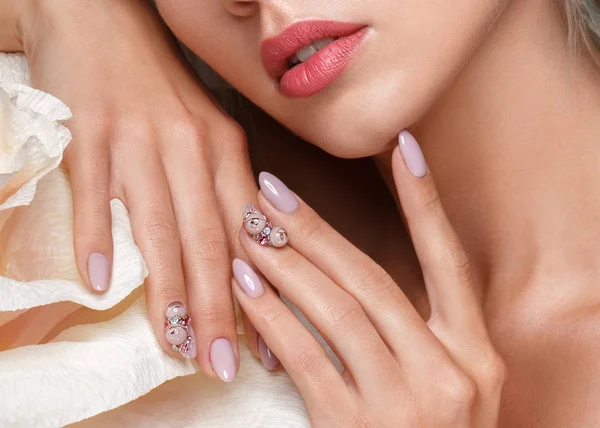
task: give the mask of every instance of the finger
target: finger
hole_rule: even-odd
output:
[[[204,372],[227,382],[233,381],[237,373],[239,364],[239,354],[235,314],[231,285],[230,258],[227,239],[213,185],[212,170],[208,166],[201,145],[206,144],[195,131],[195,127],[188,127],[187,130],[179,130],[180,134],[172,133],[164,138],[177,139],[178,145],[176,150],[163,150],[163,157],[170,186],[175,214],[181,238],[185,279],[190,309],[195,323],[203,328],[195,330],[198,349],[198,362]]]
[[[410,133],[403,131],[399,137],[399,146],[392,155],[392,164],[394,177],[399,197],[413,243],[422,268],[432,310],[432,318],[430,322],[441,322],[461,330],[472,332],[476,329],[482,332],[486,331],[484,324],[479,301],[473,289],[468,258],[443,208],[433,177],[429,172],[419,145]]]
[[[110,162],[107,144],[99,137],[77,132],[77,128],[73,128],[74,135],[80,138],[80,144],[72,143],[66,156],[72,189],[73,200],[74,230],[74,248],[77,266],[80,274],[89,287],[97,292],[105,292],[108,288],[112,266],[113,253],[112,224],[109,195],[109,186]]]
[[[342,398],[347,397],[348,389],[340,375],[317,340],[299,321],[290,309],[284,304],[276,293],[266,285],[263,278],[252,272],[254,287],[249,289],[245,282],[241,283],[235,282],[234,291],[237,299],[251,321],[256,327],[264,341],[277,356],[301,393],[309,409],[322,409],[334,397]]]
[[[285,228],[290,236],[289,245],[305,257],[322,272],[356,299],[360,304],[382,338],[398,359],[408,362],[422,361],[423,349],[431,349],[439,346],[436,339],[408,299],[389,275],[369,257],[358,249],[330,226],[313,210],[287,188],[279,179],[268,173],[261,173],[259,180],[261,187],[259,198],[260,206],[266,216],[276,225]]]
[[[172,344],[167,341],[164,329],[166,310],[172,303],[181,302],[185,308],[189,308],[184,283],[179,234],[172,207],[171,198],[163,168],[157,153],[141,153],[139,162],[127,170],[124,182],[129,184],[125,189],[131,215],[134,237],[141,250],[148,267],[149,275],[146,281],[146,298],[150,321],[161,344],[168,352],[173,353]],[[181,352],[187,358],[196,358],[195,345],[187,352]]]
[[[239,241],[239,229],[240,213],[243,207],[239,201],[249,201],[256,203],[257,188],[250,163],[246,139],[243,131],[238,124],[229,119],[224,121],[214,128],[219,130],[217,135],[212,136],[212,141],[218,141],[219,150],[214,153],[213,165],[215,181],[215,189],[221,210],[232,257],[244,260],[248,260]],[[242,310],[242,319],[249,349],[256,358],[263,359],[264,353],[264,346],[259,347],[259,337],[256,330]]]
[[[366,314],[358,301],[336,284],[305,258],[290,247],[276,249],[262,246],[255,242],[243,228],[240,232],[240,239],[247,255],[271,284],[275,287],[299,309],[323,336],[359,385],[365,388],[373,384],[373,379],[381,379],[391,372],[396,363],[392,355]],[[236,271],[236,278],[240,278],[240,274]]]

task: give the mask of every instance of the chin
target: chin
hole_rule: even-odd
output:
[[[424,108],[414,108],[420,103],[398,103],[398,97],[392,95],[398,90],[387,87],[383,92],[386,96],[382,97],[382,92],[373,93],[368,91],[350,91],[354,95],[339,98],[333,102],[321,103],[311,106],[308,111],[300,116],[294,114],[289,118],[281,118],[281,122],[287,125],[289,129],[307,141],[317,146],[333,156],[350,159],[374,156],[388,151],[394,147],[398,136],[401,131],[410,127],[423,114]]]
[[[399,131],[387,131],[370,127],[365,123],[363,127],[358,123],[348,126],[339,123],[333,124],[330,123],[328,128],[318,129],[316,127],[306,133],[298,132],[301,137],[320,148],[326,152],[336,157],[348,159],[353,159],[373,156],[389,150],[393,145]]]

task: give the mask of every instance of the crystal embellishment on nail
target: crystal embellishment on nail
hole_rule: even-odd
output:
[[[279,227],[274,227],[272,223],[255,207],[251,205],[245,205],[243,212],[243,219],[245,230],[251,235],[255,241],[264,246],[270,246],[280,248],[286,245],[288,241],[287,231],[283,228]]]
[[[168,306],[165,314],[166,318],[165,327],[166,340],[170,343],[173,350],[180,353],[184,358],[195,358],[196,354],[196,347],[195,336],[191,324],[191,319],[187,314],[185,307],[180,302],[174,302]]]

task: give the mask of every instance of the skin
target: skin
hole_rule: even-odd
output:
[[[344,157],[376,155],[384,177],[391,177],[389,148],[394,144],[392,137],[404,128],[410,128],[421,144],[429,166],[438,183],[441,201],[468,255],[473,279],[493,344],[503,358],[509,374],[501,401],[499,427],[534,426],[546,427],[593,426],[600,421],[597,355],[600,294],[598,290],[600,239],[597,160],[600,156],[598,117],[600,110],[600,70],[587,54],[573,55],[558,6],[549,0],[453,3],[364,1],[359,3],[303,1],[256,1],[240,2],[208,0],[201,2],[159,2],[161,12],[174,32],[237,88],[290,129],[330,153]],[[371,26],[372,35],[343,76],[328,89],[311,98],[298,100],[282,97],[261,67],[258,51],[260,40],[277,34],[293,22],[311,17],[361,22]],[[425,292],[418,280],[396,278],[403,288],[416,296]],[[386,246],[388,256],[414,264],[409,251]],[[416,305],[425,318],[428,305]],[[301,194],[303,185],[293,187]]]
[[[88,269],[89,255],[99,253],[106,257],[110,270],[113,254],[109,200],[119,198],[129,208],[134,236],[149,269],[146,291],[149,316],[159,342],[169,354],[175,355],[164,334],[165,309],[171,302],[184,302],[196,326],[197,362],[205,373],[216,378],[209,355],[211,343],[219,337],[232,342],[235,358],[239,360],[234,304],[230,286],[230,258],[243,253],[237,240],[237,220],[241,207],[237,201],[255,198],[256,186],[253,182],[244,133],[213,101],[206,90],[180,58],[174,43],[153,8],[145,1],[104,0],[87,4],[71,0],[31,1],[0,0],[0,51],[25,52],[30,62],[33,85],[60,98],[71,108],[74,117],[67,123],[74,137],[65,153],[64,164],[68,171],[73,193],[74,251],[80,276],[95,293]],[[255,330],[246,323],[250,337],[256,338]],[[258,356],[254,339],[250,349]]]
[[[442,0],[426,3],[416,0],[403,1],[401,6],[394,0],[360,0],[325,2],[311,1],[257,1],[185,0],[180,3],[160,0],[156,3],[162,16],[180,39],[246,96],[291,130],[308,141],[339,157],[360,157],[373,155],[393,146],[389,143],[401,130],[411,124],[427,110],[451,81],[505,6],[505,0],[462,0],[450,3]],[[276,84],[264,71],[259,54],[260,42],[278,34],[294,22],[310,18],[323,19],[364,24],[370,27],[369,41],[363,46],[353,64],[330,90],[307,99],[290,99],[281,95]],[[362,100],[369,100],[368,109]],[[245,64],[242,71],[238,64]]]
[[[440,185],[441,199],[470,260],[473,284],[481,298],[486,325],[493,343],[508,366],[510,376],[503,395],[500,416],[500,426],[593,426],[599,418],[591,409],[597,408],[596,333],[597,286],[598,229],[596,216],[600,203],[594,195],[598,185],[597,169],[599,92],[598,72],[585,55],[574,57],[569,52],[560,16],[549,0],[497,2],[424,3],[360,2],[276,2],[259,1],[158,3],[172,30],[248,96],[292,130],[335,155],[346,157],[377,155],[385,178],[390,175],[387,152],[393,145],[392,138],[403,128],[410,127],[421,142],[429,164]],[[274,35],[296,20],[312,17],[359,21],[371,26],[371,39],[353,65],[333,87],[313,98],[295,102],[278,96],[273,82],[265,79],[255,52],[262,35]],[[401,284],[404,290],[418,290],[422,285],[416,280]],[[240,178],[234,185],[250,185],[251,179]],[[403,261],[402,252],[386,254]],[[427,309],[414,305],[424,317]],[[244,73],[240,73],[239,61],[244,61]],[[361,65],[360,58],[372,57]]]

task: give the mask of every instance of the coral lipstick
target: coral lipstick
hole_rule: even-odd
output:
[[[329,86],[343,73],[362,44],[367,33],[365,25],[327,21],[302,21],[294,24],[277,36],[265,40],[261,46],[261,59],[268,74],[275,80],[279,81],[280,92],[284,95],[290,97],[309,97],[320,92]],[[296,66],[291,62],[299,62]],[[325,40],[325,45],[317,50],[322,45]]]

